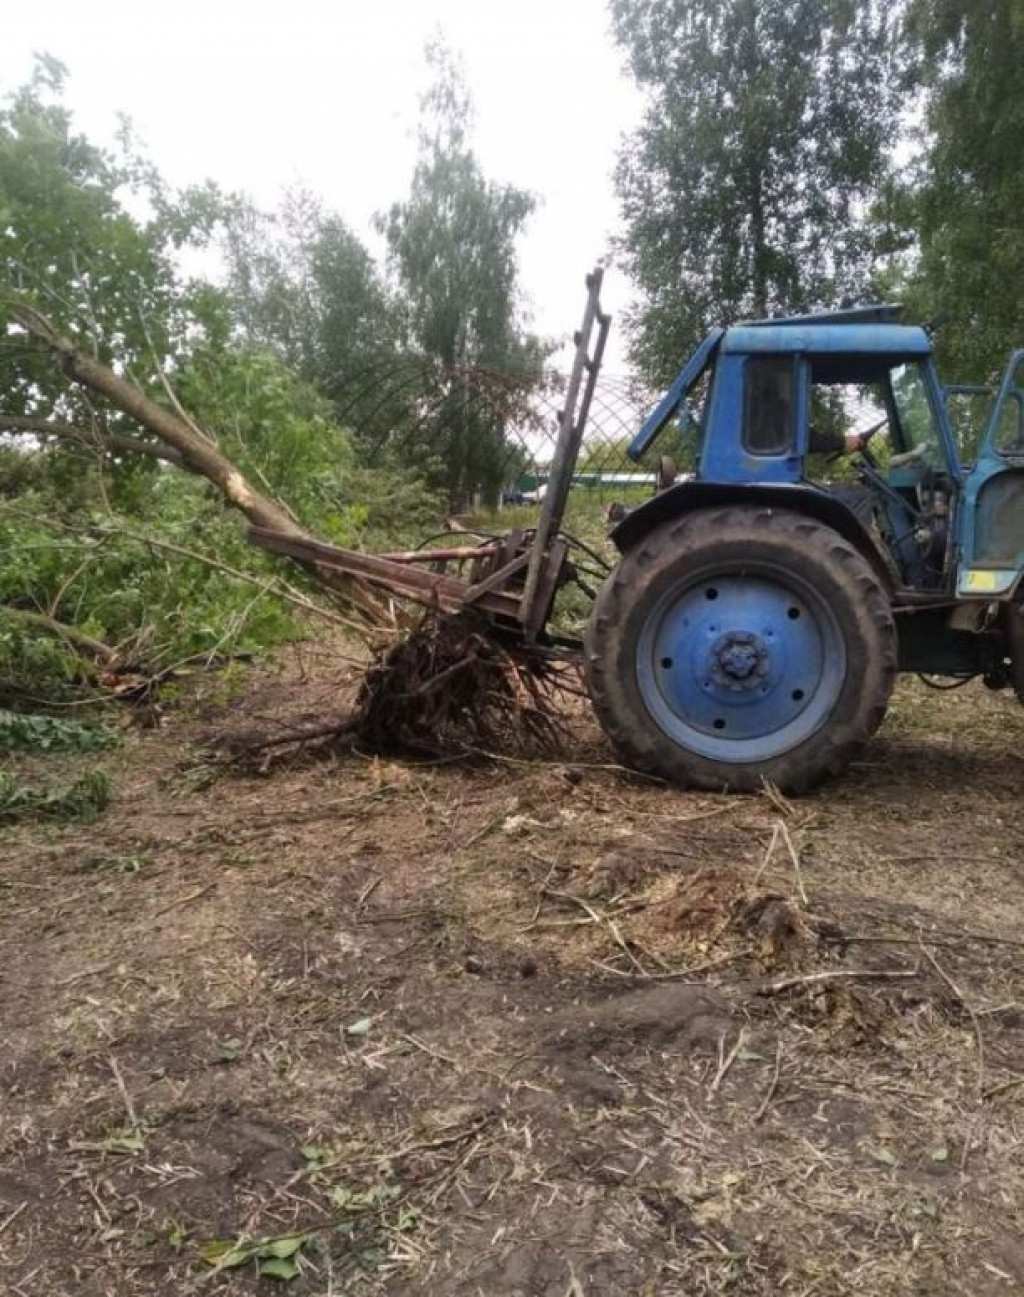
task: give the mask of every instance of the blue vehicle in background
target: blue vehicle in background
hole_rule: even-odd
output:
[[[695,472],[626,515],[611,535],[622,557],[598,596],[584,642],[588,688],[601,722],[628,764],[694,787],[751,790],[766,780],[796,793],[843,769],[882,723],[898,671],[950,677],[953,685],[978,675],[992,688],[1012,687],[1024,703],[1024,628],[1020,581],[1024,563],[1024,351],[1014,353],[990,409],[972,464],[963,463],[936,365],[929,328],[901,324],[899,307],[881,306],[738,325],[710,332],[638,433],[629,453],[638,460],[671,428],[696,444]],[[852,448],[842,429],[871,415],[871,427],[856,439],[841,485],[820,480],[822,462]]]

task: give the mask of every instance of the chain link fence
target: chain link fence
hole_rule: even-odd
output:
[[[560,370],[531,371],[480,366],[446,368],[416,359],[370,366],[348,379],[334,397],[341,424],[352,429],[371,459],[391,458],[402,465],[421,466],[427,478],[445,489],[453,510],[535,503],[543,496],[552,464],[568,376]],[[626,451],[655,397],[633,378],[602,372],[597,383],[572,488],[606,501],[627,492],[654,491],[655,456],[638,464],[629,458]]]

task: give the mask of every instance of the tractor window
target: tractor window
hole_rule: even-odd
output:
[[[978,455],[983,433],[993,407],[993,388],[983,385],[954,385],[945,388],[946,411],[955,437],[961,462],[966,465],[973,463]]]
[[[744,444],[747,449],[757,454],[777,454],[786,452],[793,444],[795,420],[794,396],[795,392],[794,363],[791,357],[752,357],[746,361],[745,391]]]
[[[945,468],[945,458],[921,365],[909,362],[892,367],[890,374],[891,391],[903,439],[903,452],[922,464],[937,469]]]
[[[857,481],[856,456],[850,449],[847,440],[851,435],[870,438],[869,447],[875,458],[885,461],[889,453],[890,431],[883,372],[865,365],[862,358],[831,357],[812,362],[808,438],[808,456],[805,462],[805,479],[821,485]]]

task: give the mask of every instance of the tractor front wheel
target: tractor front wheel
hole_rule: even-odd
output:
[[[832,529],[797,513],[747,506],[700,510],[655,529],[624,557],[601,590],[588,627],[585,646],[588,688],[601,724],[627,763],[676,783],[708,789],[755,790],[767,780],[787,792],[800,792],[841,771],[883,721],[898,665],[895,626],[885,587],[866,559]]]

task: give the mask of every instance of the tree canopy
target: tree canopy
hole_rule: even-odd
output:
[[[1011,348],[1024,344],[1024,308],[1018,287],[1024,278],[1024,103],[1020,91],[1020,70],[1024,60],[1024,7],[1019,0],[910,0],[905,38],[908,60],[923,101],[923,143],[914,166],[895,187],[894,216],[905,250],[890,281],[921,317],[948,316],[936,339],[940,356],[955,377],[979,381],[993,378]]]
[[[542,345],[524,327],[516,241],[535,205],[532,196],[514,187],[495,184],[485,178],[470,144],[472,107],[461,69],[445,47],[434,45],[428,53],[435,78],[422,103],[419,154],[408,199],[395,204],[380,220],[412,345],[439,364],[442,375],[471,366],[499,366],[508,371],[523,370],[525,386],[533,380],[543,355]],[[487,411],[465,400],[465,386],[456,383],[440,395],[445,411],[442,442],[434,448],[446,466],[445,485],[451,503],[457,508],[475,488],[493,496],[501,485],[505,461],[505,424],[513,415],[518,385],[511,383],[508,406],[501,402]]]
[[[614,32],[649,103],[641,125],[622,150],[616,178],[626,227],[620,248],[641,295],[634,321],[634,358],[651,379],[667,381],[708,326],[735,319],[834,304],[863,293],[872,269],[875,231],[866,213],[883,177],[896,93],[890,20],[884,5],[865,0],[611,0]]]
[[[224,205],[222,242],[228,265],[227,289],[239,335],[249,346],[268,347],[324,394],[336,398],[353,372],[370,358],[394,355],[400,347],[402,333],[399,309],[369,251],[338,215],[325,210],[320,200],[306,189],[287,193],[279,210],[266,213],[240,197]]]

